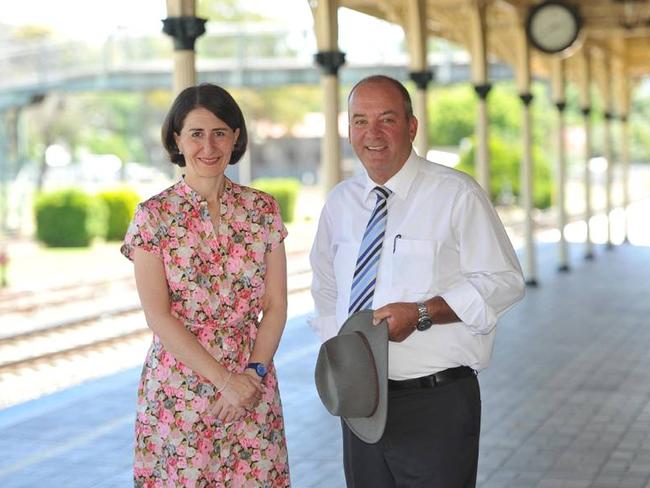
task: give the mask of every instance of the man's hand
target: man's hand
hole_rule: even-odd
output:
[[[389,340],[396,342],[401,342],[407,338],[415,330],[419,317],[417,305],[411,302],[399,302],[386,305],[374,311],[373,318],[373,324],[378,325],[382,320],[386,319],[388,324]]]

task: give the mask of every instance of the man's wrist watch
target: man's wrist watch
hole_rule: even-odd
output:
[[[432,326],[433,322],[431,317],[428,312],[425,302],[417,302],[416,304],[418,308],[418,321],[416,327],[417,331],[424,331],[428,329]]]
[[[268,371],[267,368],[264,363],[256,362],[250,362],[246,367],[247,370],[249,368],[253,369],[260,378],[264,378]]]

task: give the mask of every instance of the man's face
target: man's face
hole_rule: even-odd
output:
[[[403,98],[398,89],[389,82],[381,81],[372,81],[358,86],[351,95],[348,108],[349,124],[349,139],[353,148],[372,180],[379,184],[383,184],[400,170],[409,156],[417,129],[417,121],[415,117],[407,118]]]

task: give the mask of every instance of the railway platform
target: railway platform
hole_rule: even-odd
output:
[[[581,245],[571,245],[572,269],[567,274],[555,271],[555,247],[549,244],[539,245],[540,287],[528,289],[526,299],[501,319],[492,365],[479,375],[483,401],[483,416],[479,479],[480,488],[650,488],[650,342],[650,246],[622,244],[609,251],[599,244],[594,261],[581,259]],[[131,449],[135,394],[139,367],[131,369],[0,411],[0,485],[4,488],[50,487],[55,488],[118,488],[131,486]],[[294,296],[294,308],[276,358],[285,413],[292,480],[296,488],[343,488],[338,422],[320,404],[313,383],[313,368],[319,344],[306,322],[311,305],[307,292]]]

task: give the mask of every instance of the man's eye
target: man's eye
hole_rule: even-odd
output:
[[[191,137],[196,138],[196,137],[200,137],[202,134],[203,133],[199,131],[195,131],[190,133]]]
[[[366,124],[366,121],[364,120],[356,120],[354,124],[356,126],[361,126]]]

